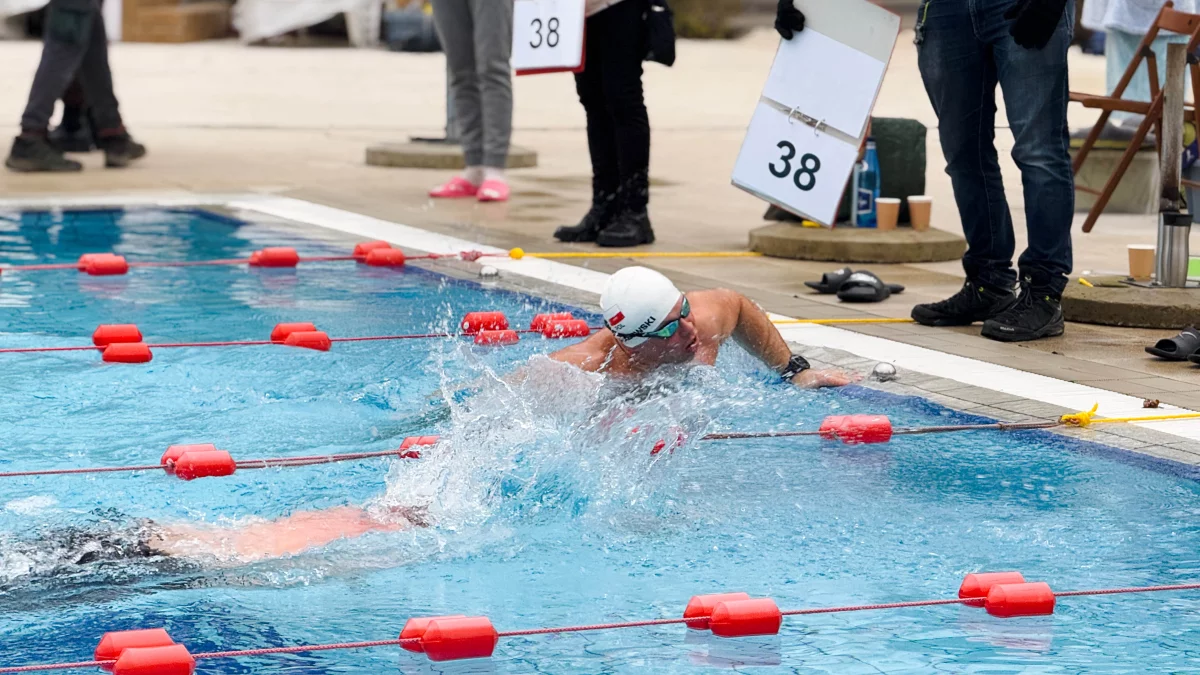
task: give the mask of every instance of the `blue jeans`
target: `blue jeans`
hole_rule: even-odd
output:
[[[1018,260],[1022,276],[1029,277],[1035,289],[1061,295],[1072,267],[1071,231],[1074,208],[1074,189],[1067,120],[1068,84],[1067,52],[1073,33],[1074,0],[1069,1],[1056,32],[1044,50],[1028,50],[1016,44],[1009,33],[1010,23],[1003,15],[1017,0],[922,0],[916,31],[920,72],[939,121],[939,134],[968,246],[962,262],[968,278],[994,288],[1012,288],[1017,278],[1011,262],[1016,249],[1013,226],[994,143],[997,83],[1001,87],[1015,144],[1012,155],[1022,174],[1029,246]]]

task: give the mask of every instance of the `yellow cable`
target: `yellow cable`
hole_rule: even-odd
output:
[[[1079,281],[1080,284],[1090,288],[1094,287],[1094,284],[1093,284],[1085,278],[1080,278]]]
[[[1186,419],[1200,419],[1200,413],[1193,412],[1151,416],[1141,416],[1093,419],[1098,409],[1098,404],[1094,404],[1091,410],[1062,416],[1060,421],[1065,424],[1081,427],[1087,427],[1092,424],[1115,423],[1153,422]]]
[[[792,319],[776,320],[772,322],[777,325],[794,324],[873,324],[896,323],[913,323],[913,319],[909,318],[852,318],[830,319]]]

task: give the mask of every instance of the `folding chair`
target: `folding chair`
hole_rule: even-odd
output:
[[[1194,53],[1200,45],[1200,15],[1174,11],[1172,1],[1164,5],[1111,96],[1099,96],[1070,92],[1070,101],[1104,111],[1077,154],[1073,164],[1073,170],[1076,176],[1107,123],[1112,112],[1120,111],[1145,115],[1143,120],[1113,173],[1101,191],[1077,185],[1074,189],[1098,196],[1085,221],[1083,231],[1089,232],[1108,203],[1151,128],[1155,129],[1155,144],[1160,155],[1163,97],[1158,77],[1157,57],[1150,46],[1163,30],[1190,36],[1187,47],[1194,101],[1200,104],[1200,62]],[[1129,101],[1121,98],[1143,61],[1146,62],[1151,87],[1151,103]],[[1195,105],[1186,105],[1185,110],[1185,123],[1189,118],[1200,130],[1200,118]],[[1200,187],[1191,181],[1183,181],[1188,185]]]

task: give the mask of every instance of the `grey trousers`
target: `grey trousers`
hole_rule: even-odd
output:
[[[98,0],[51,0],[46,15],[42,56],[32,84],[30,96],[21,121],[22,131],[45,133],[57,102],[78,73],[87,103],[91,108],[97,132],[119,130],[122,125],[114,92],[107,51],[107,38]]]
[[[433,0],[434,20],[447,60],[452,98],[467,165],[504,168],[507,163],[512,127],[512,76],[510,66],[513,25],[513,0]]]

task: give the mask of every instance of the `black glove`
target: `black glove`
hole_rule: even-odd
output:
[[[1063,17],[1067,0],[1019,0],[1004,14],[1005,18],[1012,21],[1010,32],[1017,44],[1025,48],[1040,50],[1048,44]]]
[[[796,32],[803,31],[805,24],[805,17],[794,5],[792,0],[779,0],[775,24],[775,28],[784,40],[790,40]]]

